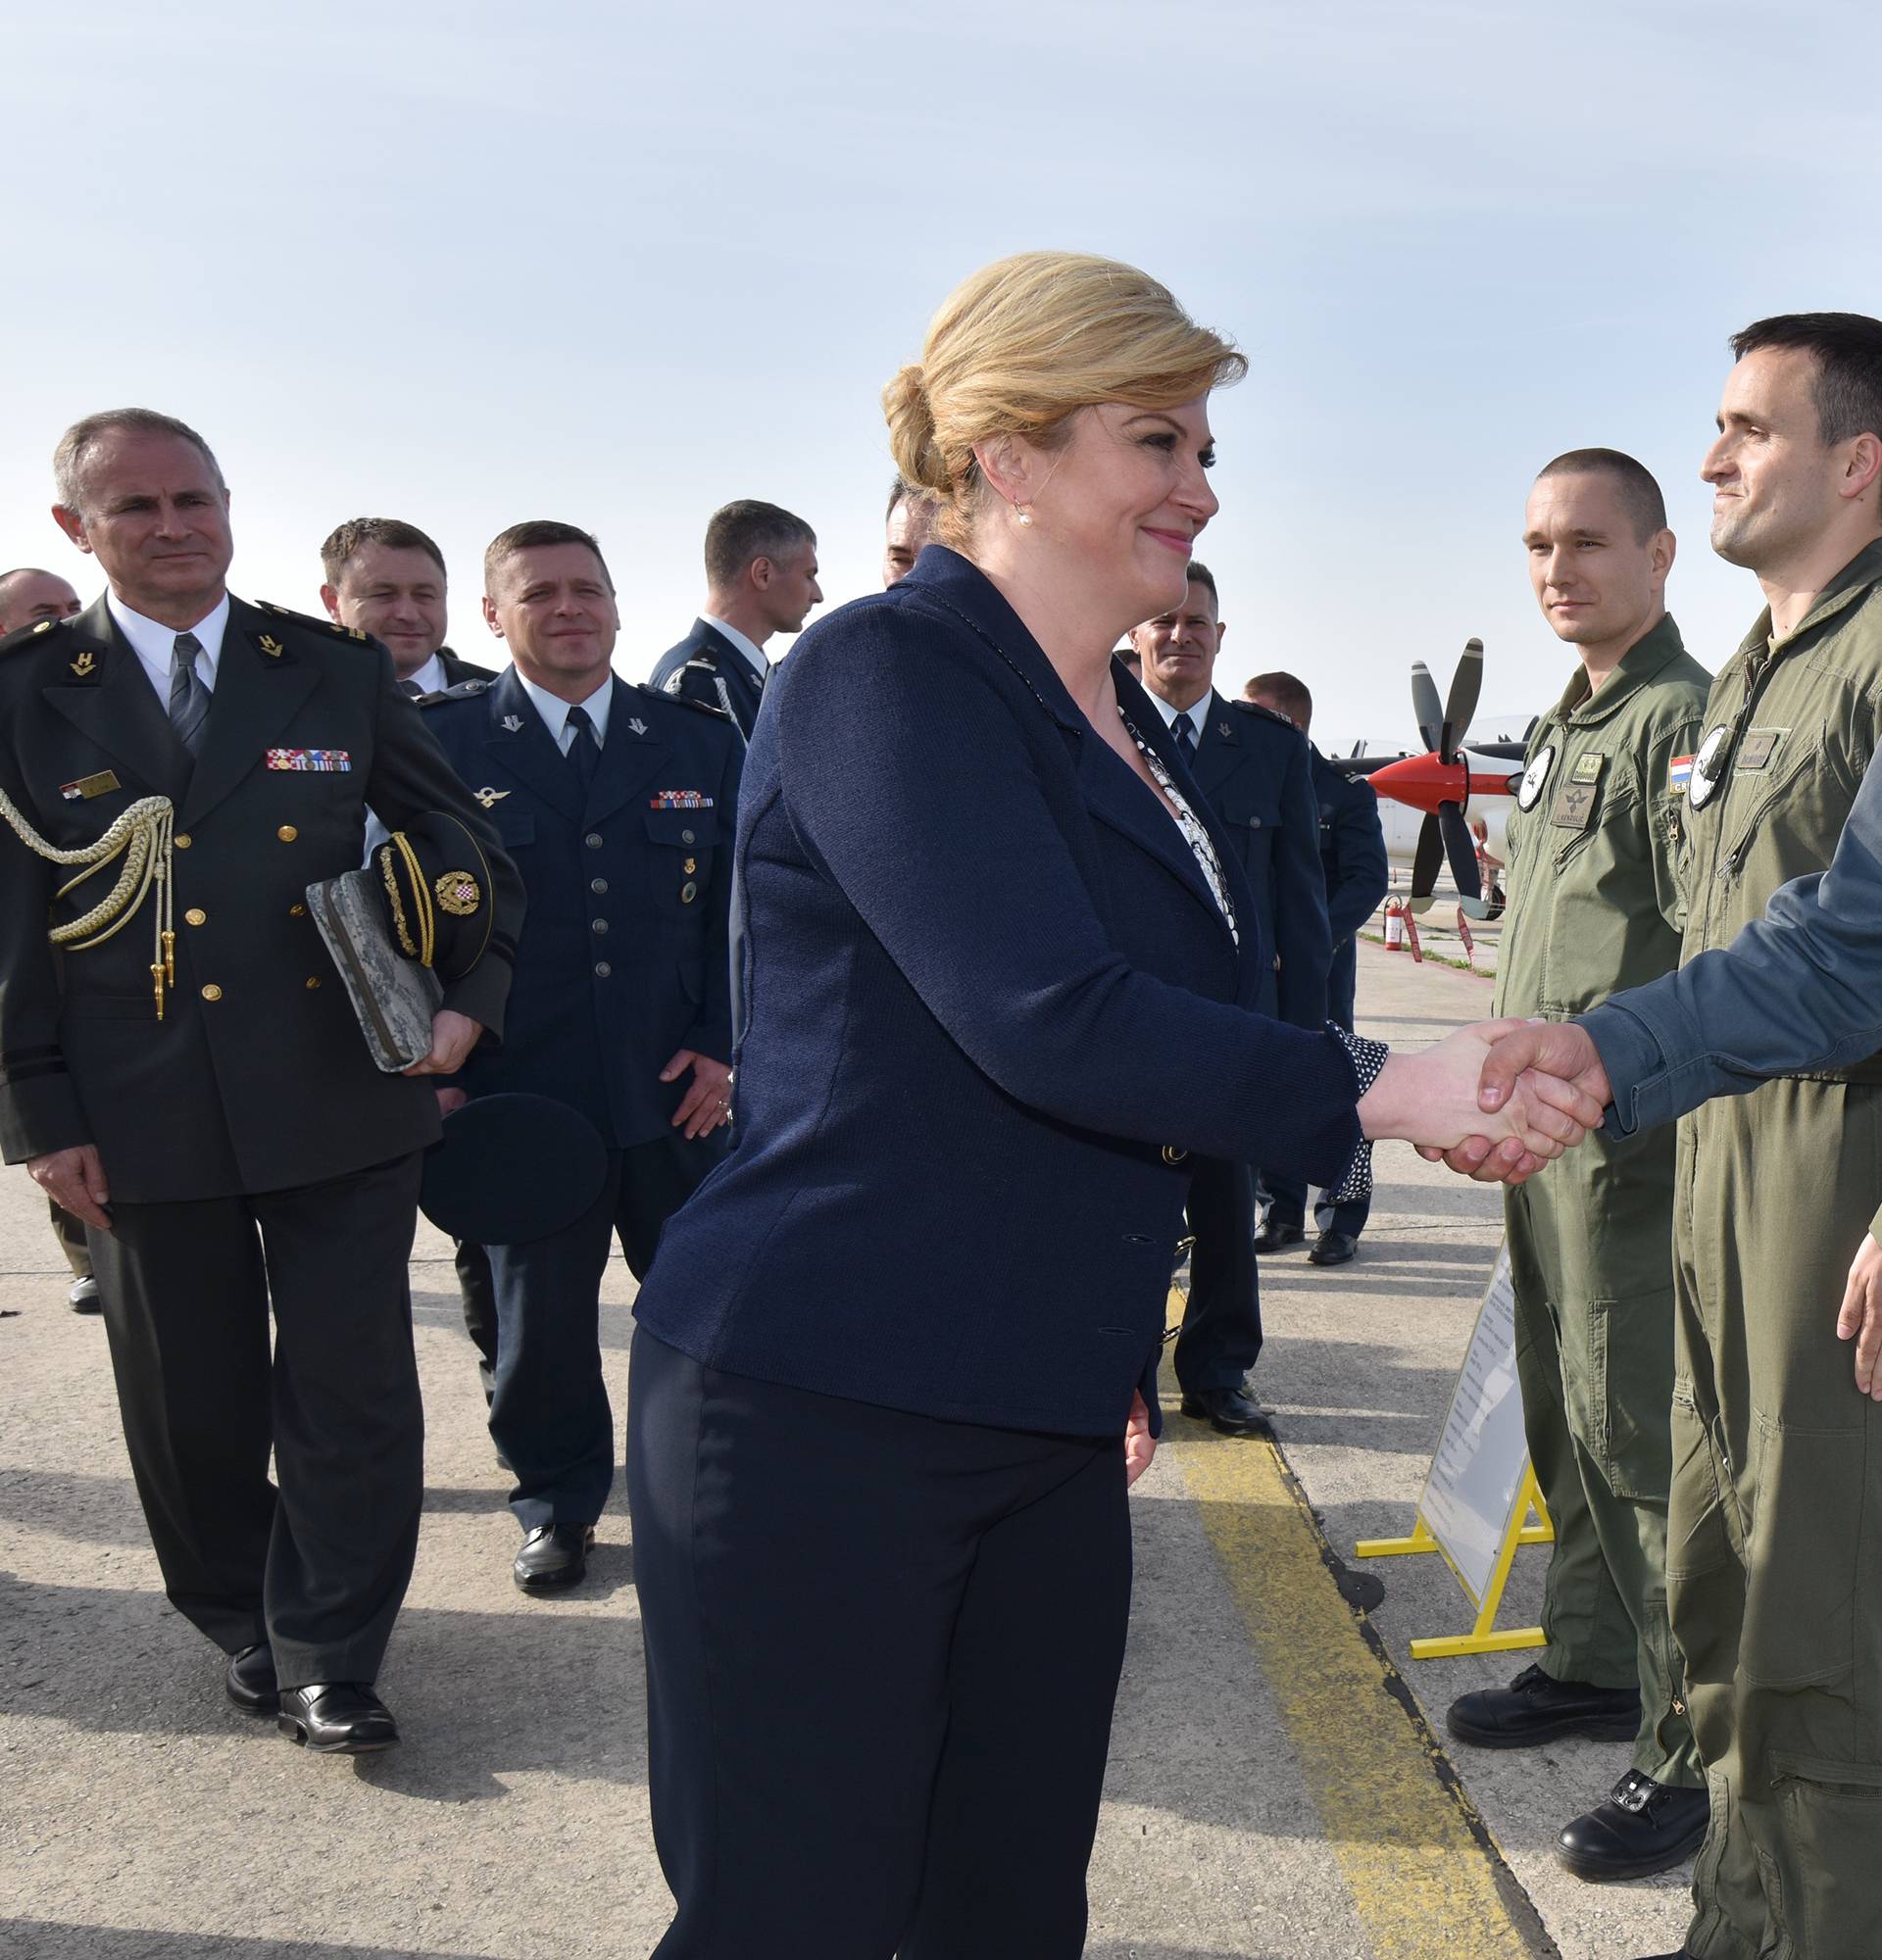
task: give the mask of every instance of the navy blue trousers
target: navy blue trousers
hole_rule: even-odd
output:
[[[1219,1159],[1196,1158],[1186,1215],[1195,1242],[1190,1260],[1190,1287],[1182,1327],[1173,1352],[1173,1367],[1180,1388],[1187,1393],[1239,1387],[1258,1359],[1263,1341],[1257,1263],[1252,1242],[1255,1225],[1254,1175],[1246,1165]]]
[[[723,1152],[718,1138],[688,1142],[675,1130],[652,1142],[610,1152],[602,1190],[588,1210],[564,1230],[536,1240],[487,1248],[496,1321],[496,1357],[489,1424],[492,1437],[516,1480],[509,1505],[524,1531],[555,1523],[591,1525],[600,1517],[612,1486],[615,1460],[613,1415],[603,1377],[599,1330],[599,1291],[616,1233],[634,1277],[644,1280],[666,1223]]]
[[[1304,1227],[1308,1187],[1304,1180],[1263,1168],[1259,1174],[1258,1202],[1265,1200],[1267,1222]],[[1355,1029],[1357,971],[1357,943],[1349,939],[1335,949],[1328,981],[1329,1018],[1349,1033]],[[1359,1238],[1369,1217],[1370,1196],[1348,1203],[1333,1205],[1322,1191],[1314,1205],[1314,1223],[1320,1232],[1334,1230]]]
[[[655,1960],[1076,1960],[1087,1929],[1085,1872],[1094,1836],[1128,1613],[1131,1552],[1121,1438],[1076,1439],[948,1422],[714,1371],[638,1329],[631,1356],[627,1474],[648,1684],[651,1798],[656,1848],[678,1908]]]

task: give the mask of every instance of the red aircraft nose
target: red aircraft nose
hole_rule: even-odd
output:
[[[1435,814],[1441,802],[1467,805],[1469,793],[1469,772],[1462,760],[1447,764],[1435,751],[1421,756],[1406,758],[1370,772],[1367,778],[1376,792],[1418,809]]]

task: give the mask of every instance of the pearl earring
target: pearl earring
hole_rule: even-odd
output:
[[[1024,527],[1031,527],[1033,520],[1030,512],[1021,507],[1016,507],[1018,523]]]

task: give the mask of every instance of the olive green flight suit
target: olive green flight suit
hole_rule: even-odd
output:
[[[1542,1619],[1548,1643],[1539,1665],[1555,1679],[1640,1690],[1643,1710],[1633,1766],[1662,1785],[1697,1788],[1703,1780],[1666,1610],[1665,1567],[1674,1336],[1672,1235],[1675,1139],[1663,1129],[1617,1141],[1597,1135],[1505,1198],[1515,1295],[1517,1360],[1531,1458],[1556,1530]],[[1510,830],[1509,906],[1499,957],[1497,1012],[1561,1019],[1677,966],[1683,918],[1676,872],[1684,822],[1684,784],[1672,765],[1694,754],[1710,677],[1686,652],[1669,616],[1646,633],[1594,694],[1582,670],[1532,735]]]
[[[1689,1951],[1703,1960],[1869,1960],[1882,1951],[1882,1407],[1855,1388],[1851,1349],[1834,1332],[1848,1269],[1882,1197],[1882,1057],[1843,1070],[1773,1080],[1748,1096],[1715,1101],[1679,1120],[1675,1219],[1677,1337],[1668,1582],[1673,1630],[1686,1661],[1692,1720],[1711,1790],[1711,1828],[1696,1867]],[[1689,794],[1685,959],[1730,943],[1784,882],[1827,866],[1882,729],[1882,539],[1838,574],[1790,637],[1772,643],[1768,611],[1716,680]]]

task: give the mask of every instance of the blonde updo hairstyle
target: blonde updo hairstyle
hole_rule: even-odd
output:
[[[1078,409],[1106,402],[1170,410],[1243,377],[1247,361],[1227,340],[1191,320],[1166,288],[1130,266],[1091,255],[1037,251],[999,260],[968,278],[945,301],[929,324],[919,364],[904,367],[882,393],[893,457],[904,481],[934,494],[940,509],[935,535],[954,550],[968,550],[984,487],[973,445],[1015,434],[1049,450],[1067,439],[1069,418]]]

